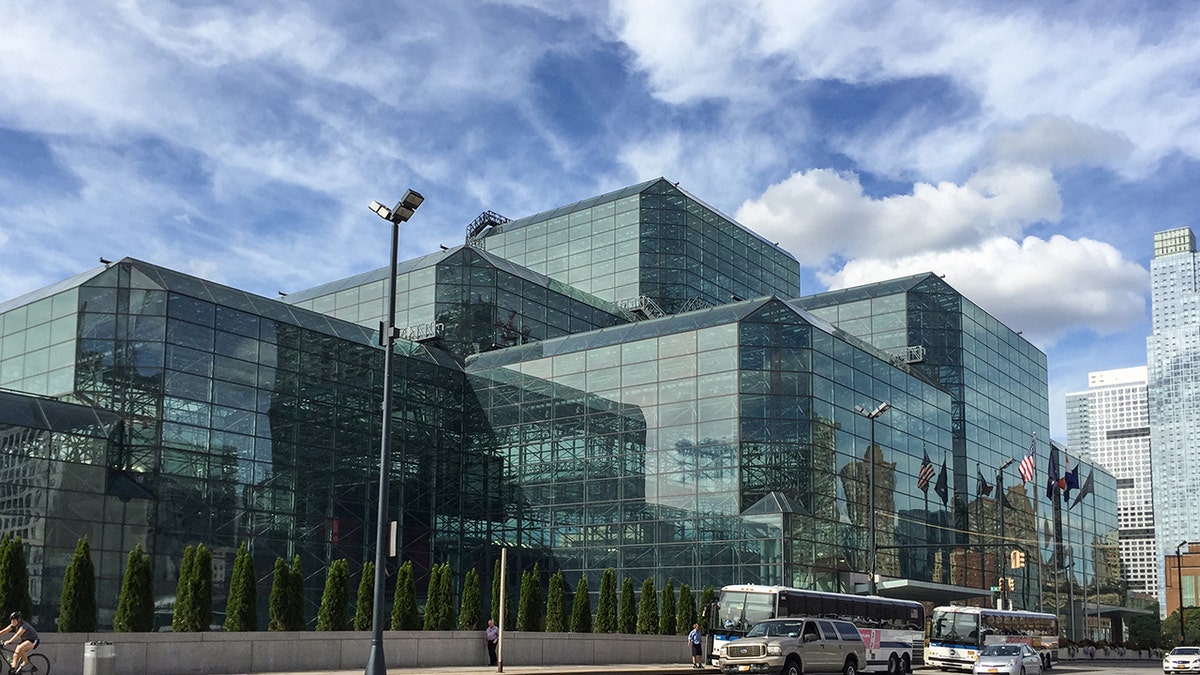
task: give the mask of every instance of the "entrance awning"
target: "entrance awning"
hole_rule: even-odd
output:
[[[881,580],[877,585],[878,595],[885,597],[933,603],[935,606],[951,604],[953,602],[974,599],[992,599],[993,593],[987,589],[983,589],[915,580],[903,579]]]

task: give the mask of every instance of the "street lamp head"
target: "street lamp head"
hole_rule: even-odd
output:
[[[998,471],[1002,471],[1010,465],[1015,462],[1016,459],[1010,458],[1003,463],[999,466]]]
[[[1188,546],[1188,540],[1187,542],[1186,540],[1179,543],[1176,548],[1178,554],[1181,549],[1187,546]]]
[[[413,216],[414,212],[424,201],[424,197],[416,191],[408,189],[399,203],[390,209],[378,201],[373,201],[368,208],[382,218],[396,224],[408,221]]]
[[[413,210],[417,209],[424,201],[424,197],[419,193],[413,190],[407,189],[400,203],[406,208]]]
[[[883,402],[878,407],[871,411],[869,411],[864,407],[860,405],[855,405],[855,411],[859,414],[873,420],[877,418],[891,407],[889,403]]]
[[[390,220],[392,213],[390,209],[378,201],[372,201],[369,207],[369,209],[380,217],[386,220]]]

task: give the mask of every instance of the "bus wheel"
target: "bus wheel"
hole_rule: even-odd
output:
[[[902,672],[900,660],[894,652],[889,658],[887,666],[887,673],[890,675],[901,675],[903,671]]]
[[[912,666],[911,659],[907,654],[902,657],[902,667],[904,673],[912,673]]]

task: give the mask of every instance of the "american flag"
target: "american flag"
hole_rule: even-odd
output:
[[[1025,483],[1034,479],[1035,471],[1034,457],[1036,441],[1036,432],[1031,442],[1028,452],[1019,464],[1019,473]]]
[[[935,469],[928,456],[927,452],[925,452],[923,461],[919,469],[917,487],[922,491],[927,493],[930,483],[935,474]]]

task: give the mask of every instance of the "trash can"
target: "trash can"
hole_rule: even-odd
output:
[[[115,675],[115,649],[113,643],[104,641],[94,641],[84,644],[84,654],[83,675]]]

